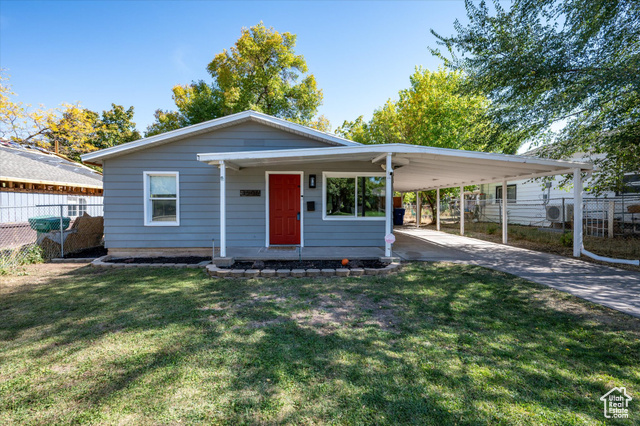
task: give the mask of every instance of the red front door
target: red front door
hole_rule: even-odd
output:
[[[300,175],[294,174],[269,174],[269,228],[270,244],[275,245],[296,245],[300,244],[300,203],[300,185],[301,179]]]

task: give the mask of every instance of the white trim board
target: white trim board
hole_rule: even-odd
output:
[[[270,247],[270,220],[269,199],[270,195],[269,190],[269,176],[272,174],[295,174],[300,175],[300,244],[300,248],[304,247],[304,171],[265,171],[265,247]]]
[[[338,136],[320,131],[295,123],[255,111],[249,110],[200,123],[146,138],[82,155],[81,160],[87,162],[100,162],[104,159],[153,146],[171,142],[191,136],[238,124],[245,121],[254,121],[292,133],[304,136],[333,145],[342,146],[359,146],[360,144]]]

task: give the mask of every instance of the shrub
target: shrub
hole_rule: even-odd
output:
[[[561,244],[566,247],[572,247],[573,243],[573,233],[571,232],[566,232],[561,235],[560,240]]]

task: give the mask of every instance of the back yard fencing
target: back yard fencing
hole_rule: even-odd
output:
[[[18,207],[0,207],[0,268],[25,264],[72,254],[81,250],[101,245],[103,238],[103,204],[56,204]]]
[[[583,229],[585,249],[601,256],[613,257],[636,260],[640,258],[640,194],[608,198],[583,197]],[[559,198],[539,199],[519,199],[506,202],[509,240],[518,239],[570,248],[572,242],[570,233],[573,229],[573,196]],[[501,238],[501,228],[503,203],[498,199],[482,199],[478,196],[470,195],[465,200],[465,230],[469,235],[480,234],[495,236],[498,242]],[[459,200],[441,200],[441,224],[443,228],[458,229],[460,218]],[[433,223],[432,214],[427,205],[423,205],[422,224]],[[405,205],[406,213],[405,220],[415,223],[415,205]]]

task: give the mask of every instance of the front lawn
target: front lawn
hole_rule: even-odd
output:
[[[31,267],[31,275],[0,277],[0,423],[214,423],[457,424],[601,424],[605,421],[599,397],[615,386],[625,386],[634,400],[630,403],[631,419],[619,424],[629,424],[640,420],[640,320],[587,303],[563,293],[474,266],[418,263],[407,266],[400,275],[383,278],[260,280],[246,281],[210,280],[199,270],[144,269],[97,270],[86,267],[69,268],[44,274],[45,264]]]

